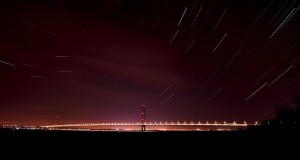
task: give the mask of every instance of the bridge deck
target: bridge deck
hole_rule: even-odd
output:
[[[92,126],[139,126],[143,125],[148,126],[227,126],[244,127],[254,125],[260,125],[257,123],[252,124],[242,123],[143,123],[145,124],[139,123],[86,123],[82,124],[72,124],[54,125],[43,126],[41,127],[50,128],[69,127],[73,127]]]

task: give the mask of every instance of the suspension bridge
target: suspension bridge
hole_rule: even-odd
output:
[[[234,121],[232,122],[216,122],[218,121],[212,122],[207,122],[209,121],[203,122],[179,122],[181,121],[173,122],[146,122],[146,108],[144,104],[140,107],[142,108],[141,113],[141,121],[139,122],[123,122],[103,123],[83,123],[63,124],[57,124],[53,125],[41,126],[41,127],[49,129],[55,129],[76,128],[96,128],[94,127],[103,128],[113,128],[117,127],[124,128],[133,127],[138,128],[136,127],[141,127],[141,130],[144,131],[148,128],[159,127],[180,128],[203,127],[226,128],[244,128],[248,126],[254,126],[259,125],[258,122],[250,123],[245,122],[241,123],[238,123]]]

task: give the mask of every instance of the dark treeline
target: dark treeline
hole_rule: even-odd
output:
[[[293,97],[292,98],[292,102],[289,104],[280,104],[275,106],[276,117],[273,119],[271,119],[263,121],[261,128],[274,129],[299,129],[300,127],[299,125],[300,121],[300,90],[297,91],[299,92],[294,93]]]

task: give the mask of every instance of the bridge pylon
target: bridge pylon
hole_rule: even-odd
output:
[[[146,107],[145,105],[141,105],[142,110],[141,115],[141,122],[142,126],[141,131],[146,131],[145,122]]]

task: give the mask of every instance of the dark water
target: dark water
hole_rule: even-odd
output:
[[[66,131],[58,131],[36,130],[32,131],[26,130],[0,130],[1,146],[5,146],[5,149],[12,150],[17,150],[30,149],[33,151],[43,149],[48,152],[70,150],[74,151],[87,150],[108,151],[120,151],[131,150],[133,155],[137,151],[144,150],[146,155],[154,152],[169,153],[169,151],[181,150],[185,151],[189,150],[194,151],[230,151],[232,155],[241,152],[248,154],[252,154],[265,151],[270,149],[274,151],[290,150],[291,152],[298,149],[292,146],[299,146],[299,131],[280,132],[268,131],[264,132],[250,131],[233,131],[219,132],[215,131],[195,132],[115,132],[106,131],[108,132]],[[175,152],[169,154],[175,154]]]

